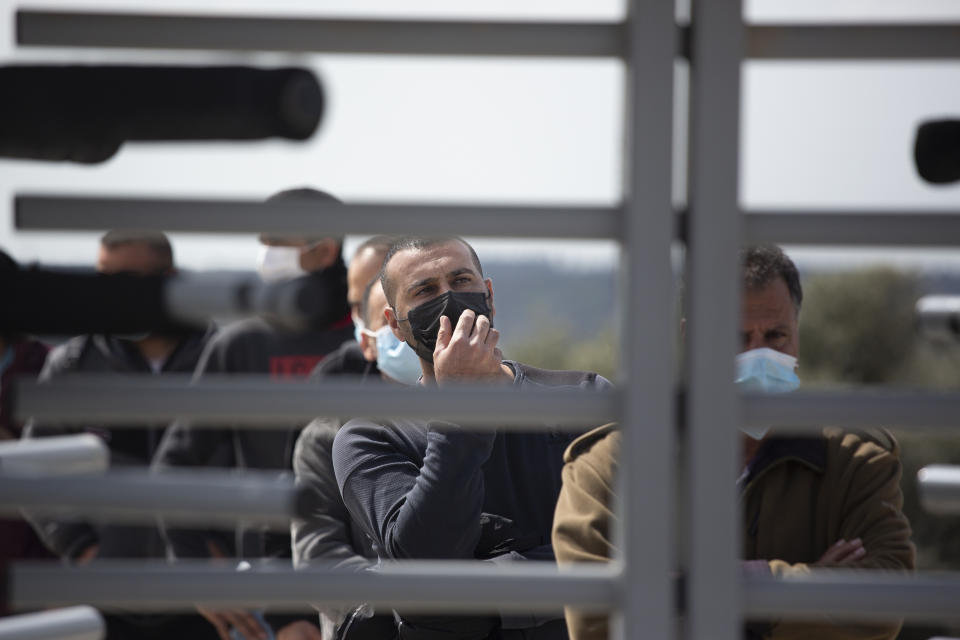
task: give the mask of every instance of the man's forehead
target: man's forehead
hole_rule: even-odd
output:
[[[452,241],[434,245],[421,249],[410,249],[399,252],[392,258],[388,266],[391,277],[402,286],[406,283],[415,282],[432,277],[441,277],[451,272],[466,269],[474,273],[478,273],[469,250],[461,241]]]
[[[779,278],[768,284],[755,288],[749,288],[744,292],[743,307],[744,322],[763,320],[770,321],[782,318],[795,318],[795,310],[789,290],[785,282]]]

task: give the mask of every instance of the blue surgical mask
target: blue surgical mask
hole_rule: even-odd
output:
[[[736,358],[736,383],[741,391],[756,391],[768,393],[780,393],[793,391],[799,387],[800,381],[796,373],[797,359],[787,354],[768,348],[760,348],[741,353]],[[755,440],[760,440],[768,432],[769,427],[740,427],[742,431]]]
[[[422,374],[420,359],[411,347],[405,342],[398,339],[393,333],[389,325],[385,325],[375,332],[364,329],[363,332],[377,340],[377,364],[380,371],[387,376],[399,383],[412,386],[417,384]]]

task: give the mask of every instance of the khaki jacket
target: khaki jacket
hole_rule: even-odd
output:
[[[867,553],[856,567],[902,571],[914,569],[916,551],[910,540],[910,526],[902,512],[901,473],[898,444],[886,430],[853,433],[827,428],[819,436],[798,438],[772,437],[762,444],[742,481],[741,502],[743,517],[743,560],[766,560],[773,575],[802,574],[837,540],[861,538]],[[613,484],[621,436],[614,425],[606,425],[581,436],[566,450],[562,490],[555,513],[553,544],[559,564],[606,561],[614,552],[610,536],[614,495]],[[772,621],[764,630],[765,637],[781,640],[800,638],[877,640],[896,638],[901,623],[869,625],[841,625],[822,622]],[[566,611],[571,640],[606,640],[607,616],[586,615],[574,610]]]

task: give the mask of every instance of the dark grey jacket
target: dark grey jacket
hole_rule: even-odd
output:
[[[113,558],[165,557],[165,546],[156,527],[104,525],[87,522],[59,520],[35,516],[26,514],[46,546],[63,558],[72,558],[93,544],[99,545],[98,557]],[[111,336],[90,335],[73,338],[51,350],[39,379],[45,381],[77,373],[125,373],[152,374],[152,368],[132,342]],[[25,426],[23,437],[39,437],[86,432],[100,436],[109,446],[112,466],[148,466],[162,438],[166,424],[142,428],[113,427],[93,424],[44,424],[32,421]],[[213,328],[207,331],[186,334],[164,364],[160,373],[189,373],[193,371],[206,342],[213,333]]]
[[[353,335],[353,326],[344,301],[344,318],[328,328],[300,333],[281,332],[261,319],[245,320],[223,328],[208,345],[197,366],[196,375],[253,373],[268,374],[278,380],[305,379],[316,365]],[[180,467],[210,467],[273,470],[290,473],[292,469],[293,449],[303,423],[292,423],[281,429],[237,429],[225,424],[222,428],[193,428],[186,422],[178,422],[171,426],[159,448],[153,464],[159,468]],[[290,533],[242,527],[234,531],[222,531],[170,528],[166,531],[174,555],[179,558],[209,557],[208,541],[214,541],[226,554],[246,558],[291,556]]]

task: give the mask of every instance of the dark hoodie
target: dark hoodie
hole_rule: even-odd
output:
[[[165,557],[165,546],[156,527],[106,525],[74,521],[61,521],[27,515],[47,547],[62,557],[71,559],[93,544],[99,545],[98,558],[134,558]],[[88,335],[73,338],[52,350],[40,375],[40,381],[48,381],[58,377],[75,373],[119,373],[152,374],[152,368],[133,342],[112,336]],[[44,425],[31,420],[24,429],[23,437],[39,437],[87,432],[101,437],[110,448],[111,466],[148,466],[161,440],[166,424],[143,428],[113,427],[93,424],[71,425]],[[193,371],[207,341],[213,334],[213,328],[206,331],[184,334],[178,345],[163,364],[159,373],[187,373]]]
[[[283,332],[262,319],[244,320],[223,328],[211,342],[201,358],[196,371],[197,378],[210,374],[267,374],[277,380],[304,380],[317,365],[354,335],[346,298],[346,268],[340,259],[335,265],[309,276],[316,279],[314,290],[321,293],[312,301],[316,308],[319,327],[303,332]],[[184,467],[213,467],[270,470],[291,472],[294,446],[303,423],[286,424],[287,429],[236,429],[228,424],[215,428],[192,428],[186,421],[178,421],[167,432],[155,459],[157,468]],[[240,527],[234,532],[169,528],[167,534],[173,554],[179,558],[209,556],[208,541],[213,541],[224,553],[250,559],[260,557],[291,557],[290,532],[265,531],[255,527]]]

